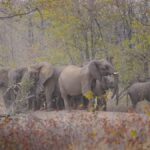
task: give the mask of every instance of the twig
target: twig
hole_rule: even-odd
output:
[[[40,9],[36,8],[31,10],[30,11],[18,14],[15,14],[6,16],[2,16],[1,15],[0,20],[9,19],[16,17],[22,17],[22,16],[30,14],[36,11],[40,12],[39,11],[39,10]]]

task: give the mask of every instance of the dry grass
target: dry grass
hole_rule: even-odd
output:
[[[57,111],[50,112],[38,111],[27,114],[19,115],[14,117],[1,119],[0,124],[0,149],[8,150],[13,149],[30,150],[60,150],[58,149],[65,150],[67,149],[72,150],[106,150],[110,150],[112,149],[117,150],[124,149],[128,150],[132,149],[141,150],[148,150],[150,147],[150,121],[149,117],[145,115],[133,113],[130,114],[128,113],[95,112],[95,113],[83,111],[73,111],[69,112],[65,111]]]

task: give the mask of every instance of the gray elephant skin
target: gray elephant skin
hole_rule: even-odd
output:
[[[30,66],[23,80],[26,80],[30,81],[32,82],[32,86],[28,89],[28,109],[32,109],[36,110],[40,109],[42,104],[43,104],[43,101],[41,101],[41,95],[45,94],[44,95],[45,101],[46,106],[45,106],[47,110],[53,109],[54,105],[53,99],[57,98],[55,97],[60,97],[60,93],[58,83],[58,78],[60,74],[63,69],[63,67],[55,67],[52,65],[46,62],[42,62]],[[59,103],[59,99],[61,98],[58,98],[56,102],[57,103]],[[23,82],[25,81],[21,81]]]
[[[27,70],[27,68],[25,67],[18,67],[20,68],[12,69],[1,69],[0,72],[0,89],[4,89],[2,88],[6,89],[4,91],[9,87],[7,86],[12,86],[14,84],[21,82],[22,78]]]
[[[53,73],[47,80],[43,85],[46,98],[46,108],[49,110],[58,109],[56,110],[61,109],[65,108],[64,107],[63,101],[61,97],[60,90],[58,82],[59,77],[61,73],[65,67],[66,66],[59,67],[61,66],[56,66],[54,67],[53,68]]]
[[[13,104],[15,101],[18,93],[20,89],[20,86],[17,84],[12,85],[11,87],[7,88],[8,89],[4,92],[3,97],[5,105],[5,106],[8,110],[10,106],[13,105]]]
[[[112,91],[113,89],[113,93],[111,99],[116,95],[116,99],[118,99],[119,88],[118,85],[118,80],[115,78],[118,78],[117,74],[116,74],[112,76],[105,76],[103,77],[101,82],[98,80],[96,80],[96,86],[93,90],[95,95],[97,96],[98,100],[97,99],[98,103],[98,107],[99,107],[103,106],[102,107],[105,112],[107,108],[107,101],[105,97],[107,90],[111,89]]]
[[[8,73],[9,82],[9,86],[10,86],[17,83],[21,82],[22,79],[24,75],[27,70],[27,67],[20,67],[16,69],[11,69]]]
[[[97,106],[96,110],[97,109],[101,108],[99,109],[106,111],[107,107],[107,101],[105,95],[106,97],[106,93],[108,89],[113,90],[113,93],[111,98],[113,98],[116,94],[116,100],[118,95],[119,89],[118,84],[118,80],[115,79],[119,77],[118,76],[116,73],[116,75],[110,76],[106,76],[102,77],[101,83],[99,80],[96,80],[96,84],[94,88],[93,86],[93,90],[94,94],[97,98],[97,104],[96,108]],[[88,104],[88,100],[84,97],[83,98],[82,96],[81,101],[83,101],[78,104],[82,103],[84,105],[82,106],[86,108]],[[102,108],[104,109],[101,109]]]
[[[0,88],[2,91],[3,95],[3,99],[6,107],[8,108],[12,103],[15,100],[16,96],[16,91],[15,93],[16,88],[15,84],[19,83],[19,81],[20,83],[24,75],[27,70],[27,68],[25,67],[18,67],[20,68],[12,69],[1,69],[0,72]]]
[[[130,87],[127,92],[127,93],[130,97],[133,108],[136,108],[137,103],[143,100],[146,100],[150,102],[150,81],[148,82],[139,82],[135,83],[132,85]]]
[[[106,60],[92,60],[86,65],[82,67],[73,66],[73,65],[68,66],[64,69],[60,75],[59,79],[59,83],[61,95],[64,101],[65,107],[65,108],[69,110],[70,109],[69,102],[69,96],[73,96],[82,95],[88,98],[89,102],[88,109],[92,105],[92,101],[94,97],[94,93],[92,88],[92,84],[98,80],[101,82],[103,76],[105,76],[110,75],[114,73],[114,68],[110,62]]]

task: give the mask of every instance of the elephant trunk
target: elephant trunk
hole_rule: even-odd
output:
[[[119,97],[119,85],[118,87],[119,79],[119,74],[117,72],[113,74],[114,76],[114,87],[113,94],[111,98],[113,99],[116,94],[116,105],[118,105]]]

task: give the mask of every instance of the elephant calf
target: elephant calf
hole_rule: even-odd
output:
[[[127,93],[130,97],[132,104],[133,108],[136,108],[136,106],[139,101],[146,100],[150,102],[150,82],[138,82],[136,83],[135,83],[129,88]]]
[[[115,78],[118,78],[118,74],[113,75],[115,76],[105,76],[103,77],[101,83],[98,79],[96,82],[96,85],[94,89],[94,93],[98,98],[98,106],[103,106],[103,110],[105,110],[106,112],[107,107],[106,98],[106,94],[107,90],[112,89],[113,89],[113,93],[112,98],[116,95],[116,98],[119,98],[117,97],[118,95],[119,90],[118,85],[118,80]]]

